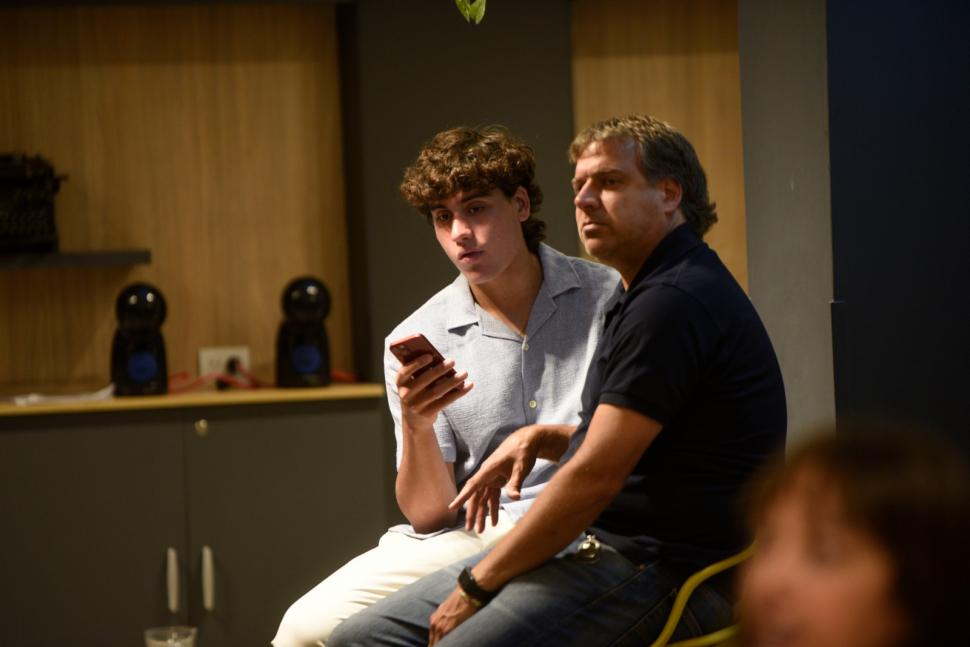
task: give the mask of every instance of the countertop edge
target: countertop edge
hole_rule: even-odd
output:
[[[316,388],[284,389],[265,389],[222,391],[211,391],[172,395],[115,397],[105,400],[45,403],[23,406],[10,403],[0,403],[0,418],[7,417],[114,412],[140,410],[234,406],[296,402],[331,401],[382,398],[384,394],[384,384],[372,383],[342,384]]]

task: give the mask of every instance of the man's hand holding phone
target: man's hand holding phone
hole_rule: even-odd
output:
[[[468,378],[467,372],[456,373],[453,360],[445,360],[423,335],[414,335],[391,343],[390,350],[403,363],[397,374],[396,384],[401,404],[401,416],[408,427],[417,428],[431,426],[441,410],[466,394],[472,389],[473,383],[464,381]]]

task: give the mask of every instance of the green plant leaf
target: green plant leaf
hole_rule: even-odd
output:
[[[467,22],[471,22],[472,18],[472,10],[469,4],[468,0],[455,0],[456,6]]]
[[[468,23],[473,21],[476,25],[481,23],[485,14],[486,4],[486,0],[455,0],[456,6]]]
[[[472,17],[476,25],[481,23],[484,17],[486,8],[486,0],[476,0],[470,4],[469,7],[472,12]]]

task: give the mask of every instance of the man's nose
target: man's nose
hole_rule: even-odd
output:
[[[469,238],[471,235],[471,229],[466,219],[456,215],[452,220],[451,232],[451,236],[454,241],[458,241]]]
[[[598,197],[588,183],[579,189],[574,197],[574,204],[576,207],[585,211],[594,208],[598,205]]]

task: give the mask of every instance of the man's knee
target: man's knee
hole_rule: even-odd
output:
[[[326,643],[326,647],[348,647],[360,645],[374,645],[376,642],[375,638],[381,635],[377,630],[381,623],[372,618],[368,622],[367,617],[369,615],[366,611],[355,615],[340,623],[331,631]]]
[[[292,605],[284,615],[272,643],[273,647],[319,647],[330,644],[329,637],[339,620],[319,609],[310,609],[302,599]]]

